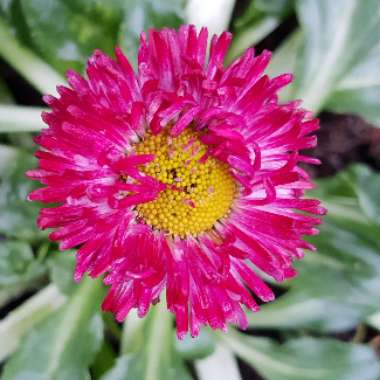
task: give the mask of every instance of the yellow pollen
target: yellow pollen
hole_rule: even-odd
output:
[[[157,135],[148,134],[144,140],[133,147],[137,154],[155,154],[155,159],[140,170],[168,185],[154,201],[138,205],[137,210],[139,215],[145,222],[153,227],[181,237],[189,235],[197,235],[212,228],[215,223],[229,213],[236,191],[236,184],[228,169],[228,165],[212,157],[203,159],[208,148],[198,139],[198,133],[191,130],[186,130],[177,137],[172,137],[166,130]]]

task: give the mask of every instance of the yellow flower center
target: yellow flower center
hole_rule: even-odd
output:
[[[134,146],[136,153],[143,154],[155,154],[155,159],[143,167],[142,171],[166,184],[167,188],[153,201],[136,206],[139,215],[145,222],[153,227],[181,237],[188,235],[197,235],[212,228],[216,221],[228,215],[236,192],[236,184],[228,169],[228,165],[212,157],[204,158],[207,148],[198,138],[198,133],[191,130],[186,130],[177,137],[171,137],[167,130],[157,135],[148,134],[144,140]]]

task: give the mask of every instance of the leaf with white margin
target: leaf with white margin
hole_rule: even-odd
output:
[[[86,380],[90,379],[88,367],[92,362],[101,346],[103,338],[103,328],[101,316],[98,310],[102,291],[100,280],[84,279],[74,295],[64,307],[56,312],[54,316],[43,322],[28,334],[20,348],[10,360],[6,363],[1,380]]]
[[[380,289],[380,245],[377,238],[380,232],[380,228],[367,209],[377,209],[378,203],[373,185],[365,187],[365,183],[376,184],[379,176],[362,165],[355,165],[333,177],[319,181],[319,188],[315,194],[329,211],[320,230],[320,234],[311,239],[318,249],[316,254],[306,253],[306,258],[294,264],[299,271],[299,275],[288,283],[290,290],[273,303],[264,305],[260,313],[249,314],[251,326],[255,328],[306,329],[321,332],[343,331],[352,328],[359,322],[365,322],[366,318],[379,310],[380,304],[379,287]]]
[[[324,108],[339,112],[345,112],[358,113],[369,121],[380,125],[380,86],[379,77],[380,55],[380,2],[376,0],[297,0],[297,12],[304,38],[295,72],[295,90],[291,97],[301,98],[305,107],[317,112]]]
[[[166,308],[166,304],[163,299],[159,303],[153,306],[146,317],[142,318],[138,318],[135,311],[130,312],[124,324],[122,344],[122,354],[117,361],[114,367],[112,368],[101,377],[101,380],[180,380],[192,380],[180,356],[174,351],[172,335],[172,320],[171,315]]]
[[[286,343],[280,344],[269,338],[254,337],[232,331],[228,334],[218,334],[221,340],[239,357],[254,367],[267,380],[357,380],[378,380],[380,375],[380,362],[372,348],[368,346],[341,342],[331,339],[322,339],[308,337],[288,340]]]

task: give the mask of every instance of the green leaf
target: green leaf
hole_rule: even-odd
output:
[[[238,32],[234,35],[231,47],[229,50],[227,58],[227,62],[231,62],[235,59],[239,57],[246,49],[253,46],[260,41],[277,28],[280,23],[280,18],[271,16],[263,17],[264,18],[259,19],[252,24]]]
[[[201,380],[218,380],[222,379],[235,380],[242,380],[242,376],[240,373],[238,364],[237,359],[232,351],[225,345],[220,342],[217,343],[215,351],[209,356],[201,360],[196,360],[194,364],[197,376]]]
[[[101,380],[128,380],[128,371],[131,359],[131,356],[125,355],[119,358],[116,363],[115,366],[102,377]]]
[[[234,21],[234,24],[237,29],[241,29],[246,27],[261,18],[268,16],[279,18],[282,18],[288,15],[291,11],[293,6],[294,0],[251,0],[250,4],[243,14]]]
[[[36,55],[31,49],[31,43],[28,41],[24,41],[21,45],[21,40],[16,37],[14,32],[10,25],[0,16],[0,39],[2,42],[0,45],[0,56],[6,61],[39,91],[45,93],[56,94],[56,85],[65,82],[63,78],[45,62]],[[21,17],[17,17],[16,26],[20,24],[19,19]]]
[[[173,351],[172,330],[172,320],[170,312],[166,308],[166,303],[162,301],[151,308],[148,315],[142,320],[137,318],[136,314],[130,314],[125,323],[122,349],[124,355],[119,358],[115,366],[100,379],[103,380],[165,380],[190,379],[180,357]]]
[[[214,352],[215,348],[215,342],[212,336],[207,330],[203,329],[200,334],[197,338],[193,338],[187,335],[180,341],[173,333],[174,346],[176,351],[183,359],[188,360],[201,359],[206,357],[210,355]]]
[[[284,18],[286,18],[292,11],[294,4],[294,0],[251,0],[249,7],[245,11],[242,16],[238,17],[234,22],[235,29],[232,44],[228,54],[227,61],[230,62],[238,57],[248,48],[253,46],[258,43],[276,29]]]
[[[41,119],[41,114],[45,109],[34,107],[27,106],[27,107],[22,106],[8,105],[0,105],[0,133],[6,132],[11,133],[19,132],[40,131],[44,125]]]
[[[374,328],[380,331],[380,311],[378,311],[378,312],[370,316],[369,317],[367,320],[368,324]]]
[[[349,380],[353,379],[368,380],[377,380],[380,375],[380,362],[371,348],[367,346],[341,342],[330,339],[302,338],[289,340],[282,345],[270,339],[264,338],[252,337],[235,332],[223,335],[219,334],[221,339],[233,350],[235,354],[258,370],[263,377],[268,380],[303,380],[307,379],[320,380]]]
[[[6,20],[12,27],[12,31],[19,40],[26,46],[30,46],[31,42],[29,36],[29,31],[27,26],[25,20],[21,7],[20,0],[0,0],[0,16]]]
[[[55,285],[51,284],[39,291],[7,314],[0,322],[0,340],[2,343],[0,346],[0,362],[13,353],[18,347],[23,337],[35,326],[52,314],[56,310],[66,301],[66,297],[61,293]],[[0,295],[0,305],[2,301]]]
[[[361,207],[366,216],[374,222],[380,225],[380,174],[377,174],[367,167],[363,165],[356,165],[351,168],[350,174],[354,182],[354,187],[357,194],[358,200]]]
[[[27,282],[42,275],[45,271],[44,265],[36,260],[35,259],[30,245],[24,242],[18,241],[0,241],[0,290],[16,285]]]
[[[77,4],[79,10],[75,7],[69,6],[75,3],[71,1],[67,2],[62,0],[20,0],[26,21],[30,31],[30,37],[37,50],[45,60],[62,72],[69,68],[80,70],[84,68],[84,63],[95,48],[100,48],[111,55],[115,44],[116,36],[116,31],[94,16],[93,13],[86,14],[80,7],[83,2]]]
[[[378,71],[380,63],[380,41],[378,37],[380,33],[380,2],[376,0],[338,0],[334,1],[326,0],[297,0],[297,12],[304,38],[295,72],[296,76],[294,97],[303,99],[305,107],[317,112],[324,108],[339,112],[357,113],[372,122],[380,125],[380,87]]]
[[[120,12],[126,0],[110,0],[106,1],[100,0],[65,0],[65,4],[69,6],[73,12],[78,13],[82,13],[87,15],[95,22],[101,22],[111,29],[117,29],[118,26],[121,20],[121,14]]]
[[[12,4],[12,0],[0,0],[0,11],[4,14],[8,14],[10,12],[10,8]]]
[[[139,350],[142,346],[145,338],[146,330],[146,324],[147,320],[144,318],[139,318],[135,309],[132,309],[129,313],[125,321],[124,321],[122,334],[121,341],[121,351],[123,354],[127,354],[135,352]]]
[[[116,360],[116,354],[110,342],[104,341],[102,346],[97,355],[91,367],[91,373],[93,378],[97,380],[104,374],[112,368],[114,367]]]
[[[208,30],[208,34],[210,38],[215,34],[220,35],[223,31],[228,30],[235,6],[236,0],[218,0],[217,6],[215,6],[215,2],[211,1],[193,0],[188,0],[186,7],[186,24],[190,24],[194,25],[199,29],[202,27],[206,26]]]
[[[45,279],[46,269],[46,265],[41,259],[40,254],[36,259],[34,256],[31,248],[29,244],[21,241],[4,240],[0,242],[0,308],[11,300],[28,291],[32,291],[39,288]]]
[[[75,251],[70,251],[66,252],[58,252],[54,253],[52,257],[48,260],[48,266],[50,273],[51,282],[55,283],[62,293],[67,294],[71,294],[77,289],[78,285],[74,280],[73,276],[75,265]]]
[[[273,15],[280,16],[286,15],[290,13],[294,5],[294,0],[251,0],[252,3],[254,3],[257,10],[264,13]]]
[[[124,355],[119,358],[114,368],[107,373],[100,380],[128,380],[143,379],[143,378],[138,377],[133,377],[141,375],[141,370],[136,369],[141,359],[137,356],[133,355]],[[156,377],[148,377],[144,378],[145,379],[154,380],[178,380],[176,379],[185,380],[192,380],[191,376],[186,368],[183,363],[178,360],[175,360],[172,366],[165,376],[159,375]]]
[[[5,82],[4,82],[2,78],[0,78],[0,103],[3,104],[11,104],[13,101],[12,97]]]
[[[289,35],[276,51],[274,53],[271,61],[267,69],[267,73],[272,77],[280,75],[284,73],[292,73],[295,71],[295,67],[297,60],[298,51],[299,47],[303,40],[301,32],[297,30]],[[292,93],[294,90],[294,82],[293,82],[280,91],[280,100],[285,101],[291,99]]]
[[[329,210],[328,216],[324,218],[324,222],[320,229],[320,235],[311,239],[318,249],[316,254],[307,253],[305,258],[295,264],[300,273],[295,279],[289,282],[290,290],[275,302],[262,307],[262,311],[249,317],[253,327],[295,328],[306,328],[319,331],[342,331],[353,327],[359,322],[364,322],[367,317],[379,310],[380,300],[380,245],[377,240],[380,230],[380,226],[371,222],[360,208],[360,197],[358,198],[356,190],[363,191],[358,178],[360,171],[362,184],[376,182],[377,174],[367,173],[366,168],[355,166],[333,178],[320,181],[318,193]],[[373,207],[378,207],[378,203],[367,194],[367,198],[374,202]],[[368,190],[374,189],[368,186]]]
[[[73,297],[66,306],[56,312],[54,316],[45,321],[29,333],[20,348],[5,366],[1,380],[20,380],[24,379],[53,380],[86,380],[91,379],[87,368],[93,361],[102,344],[103,336],[102,320],[98,311],[100,298],[102,294],[100,281],[85,279]]]
[[[184,23],[184,12],[185,0],[128,0],[124,6],[124,15],[118,37],[119,43],[126,53],[130,61],[134,64],[136,63],[140,35],[142,31],[146,31],[150,28],[177,27]]]
[[[40,206],[36,203],[27,201],[26,198],[30,191],[36,188],[38,185],[25,177],[25,171],[36,166],[36,162],[32,155],[16,149],[0,145],[0,212],[1,216],[0,221],[0,233],[10,237],[15,237],[24,240],[34,240],[47,235],[37,229],[35,222],[38,212]]]

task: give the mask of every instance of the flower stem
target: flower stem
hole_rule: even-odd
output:
[[[56,94],[55,86],[59,83],[64,83],[65,81],[62,76],[31,51],[20,44],[10,28],[3,19],[0,18],[0,55],[16,70],[39,91],[42,93]]]
[[[45,109],[36,107],[30,107],[7,105],[0,105],[0,133],[25,132],[29,132],[40,131],[44,125],[41,119],[41,113]]]

